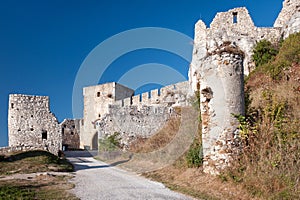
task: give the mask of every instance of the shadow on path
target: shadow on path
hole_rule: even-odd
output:
[[[128,159],[120,161],[119,161],[109,164],[107,164],[101,161],[94,160],[94,161],[88,158],[93,158],[98,155],[98,151],[65,151],[64,153],[67,159],[73,164],[75,171],[91,169],[98,169],[112,167],[125,163],[131,160],[132,156],[132,154]]]

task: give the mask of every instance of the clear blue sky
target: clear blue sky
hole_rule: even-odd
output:
[[[7,146],[7,117],[8,97],[9,93],[18,93],[50,96],[51,109],[60,122],[65,118],[72,118],[72,92],[75,76],[85,58],[99,43],[120,32],[141,27],[160,27],[175,30],[185,34],[193,38],[194,30],[194,25],[200,17],[208,26],[217,12],[224,11],[235,7],[246,6],[249,11],[256,26],[268,27],[272,26],[282,6],[282,0],[213,0],[209,1],[195,0],[66,0],[11,0],[0,2],[0,136],[0,146]],[[120,66],[127,66],[127,70],[134,65],[153,62],[169,65],[171,63],[177,65],[183,74],[187,74],[188,67],[187,63],[163,51],[141,50],[124,55],[114,63],[114,67],[108,70],[103,81],[111,81],[116,80]]]

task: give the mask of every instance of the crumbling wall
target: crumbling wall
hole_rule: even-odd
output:
[[[74,149],[79,149],[80,147],[80,133],[81,119],[66,119],[59,125],[61,126],[62,138],[62,142],[63,150]]]
[[[285,28],[285,26],[290,20],[292,16],[293,15],[298,12],[299,12],[300,7],[300,3],[299,0],[286,0],[282,2],[284,3],[283,4],[282,9],[277,18],[274,24],[274,27]]]
[[[100,139],[118,132],[120,134],[121,142],[125,149],[129,148],[131,142],[138,138],[148,138],[154,134],[163,127],[163,126],[170,117],[170,116],[177,115],[174,108],[178,106],[185,106],[189,104],[187,97],[187,93],[189,89],[188,81],[178,83],[137,95],[117,101],[113,104],[109,105],[109,113],[102,118],[94,122],[94,131],[97,131],[99,140]]]
[[[197,89],[197,85],[199,82],[199,74],[198,70],[199,66],[199,61],[211,53],[210,50],[215,46],[220,46],[222,43],[227,41],[232,42],[238,46],[244,53],[243,65],[244,67],[244,74],[247,75],[256,67],[252,59],[253,52],[253,48],[257,42],[263,39],[268,40],[272,42],[278,42],[281,38],[281,28],[259,28],[255,26],[250,16],[248,10],[244,7],[232,9],[226,12],[221,12],[216,15],[211,24],[209,28],[207,28],[203,21],[199,20],[195,26],[195,34],[193,55],[192,62],[190,66],[189,75],[190,86],[192,90],[188,93],[193,94]]]
[[[210,55],[202,60],[200,67],[200,104],[202,124],[202,138],[204,161],[204,172],[214,174],[218,174],[221,170],[230,165],[233,157],[239,153],[239,132],[238,127],[239,123],[233,115],[233,114],[240,115],[244,114],[243,71],[243,52],[235,45],[229,42],[227,42],[213,48]]]
[[[132,89],[126,87],[116,83],[112,82],[113,83],[109,83],[93,86],[83,88],[84,102],[84,111],[83,115],[84,115],[83,128],[80,134],[80,147],[86,149],[98,149],[98,139],[97,132],[94,128],[94,122],[99,119],[101,119],[104,115],[108,113],[109,109],[109,105],[114,103],[117,100],[126,98],[132,96],[134,92]]]
[[[8,122],[9,146],[28,146],[34,148],[46,150],[52,153],[57,155],[58,151],[62,149],[62,139],[61,130],[57,120],[55,116],[50,112],[49,105],[49,97],[45,96],[35,96],[16,94],[11,94],[9,97]]]
[[[148,138],[160,130],[169,118],[177,112],[171,107],[162,106],[158,105],[148,106],[144,105],[139,107],[140,106],[132,106],[134,105],[127,106],[111,105],[108,114],[101,120],[97,121],[95,125],[95,129],[97,129],[99,139],[103,139],[107,136],[112,135],[115,133],[118,133],[121,140],[120,142],[124,149],[125,150],[129,148],[131,142],[138,138]]]
[[[239,151],[239,133],[237,129],[239,123],[233,116],[233,114],[237,115],[244,114],[243,78],[244,74],[248,74],[255,67],[254,63],[251,59],[254,45],[260,40],[265,39],[274,43],[291,33],[298,32],[300,28],[300,21],[299,17],[300,3],[298,0],[286,0],[282,10],[273,27],[269,28],[259,28],[255,26],[246,8],[237,8],[224,12],[218,13],[213,20],[208,29],[200,19],[195,26],[195,36],[192,62],[190,66],[189,75],[189,80],[190,88],[189,95],[193,95],[197,90],[200,94],[200,104],[202,120],[202,136],[204,160],[204,171],[213,174],[217,174],[224,168],[230,164],[231,160]]]

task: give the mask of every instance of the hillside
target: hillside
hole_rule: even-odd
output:
[[[289,36],[286,40],[279,44],[264,44],[258,43],[254,51],[258,50],[254,55],[260,54],[257,58],[265,58],[263,62],[257,63],[257,68],[247,77],[245,82],[246,104],[246,116],[237,116],[240,122],[241,136],[241,141],[243,145],[243,153],[231,168],[219,176],[215,177],[202,173],[201,166],[198,168],[188,168],[186,157],[183,157],[172,166],[153,172],[144,175],[164,183],[171,188],[194,196],[200,199],[299,199],[300,193],[299,175],[300,167],[300,142],[299,138],[300,118],[300,33]]]

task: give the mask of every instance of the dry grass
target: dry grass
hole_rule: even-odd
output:
[[[255,197],[259,197],[263,199],[299,199],[300,193],[300,159],[300,137],[299,133],[300,125],[300,92],[298,89],[300,86],[300,72],[298,63],[293,63],[291,67],[282,72],[284,78],[280,80],[273,80],[268,75],[261,72],[257,72],[251,75],[246,85],[247,90],[251,99],[248,111],[248,121],[244,128],[246,132],[243,142],[244,148],[244,152],[234,167],[224,174],[224,179],[232,180],[246,189],[248,193]]]
[[[13,154],[1,155],[0,158],[0,199],[79,199],[67,191],[75,186],[68,181],[73,176],[66,176],[66,174],[39,173],[42,172],[62,172],[73,171],[73,166],[64,159],[61,159],[51,153],[43,151],[31,151],[27,152],[22,152]]]
[[[195,198],[200,199],[216,200],[218,199],[223,200],[228,199],[237,200],[241,200],[256,199],[251,197],[247,192],[247,191],[240,186],[237,186],[235,183],[222,181],[219,177],[212,176],[203,173],[201,168],[189,168],[183,167],[179,168],[173,165],[157,171],[146,173],[143,175],[153,180],[162,182],[168,187],[173,190],[192,196]]]

